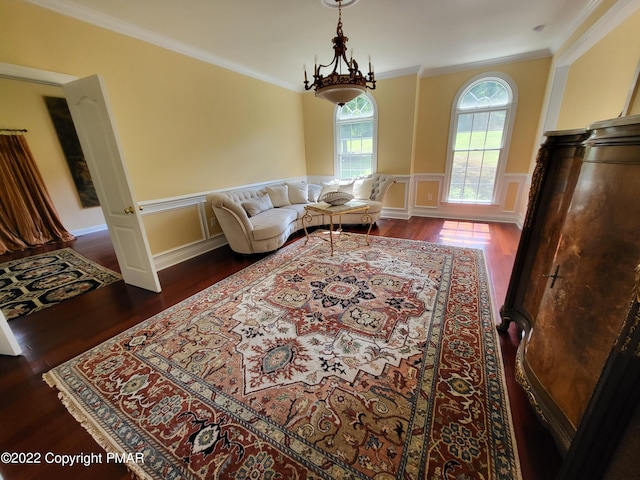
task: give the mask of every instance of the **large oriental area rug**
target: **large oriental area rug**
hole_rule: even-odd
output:
[[[317,233],[306,244],[304,238],[45,374],[45,381],[58,388],[67,408],[107,451],[131,454],[129,468],[140,477],[171,479],[334,479],[418,480],[427,479],[521,479],[484,259],[481,251],[372,236],[368,247],[360,235],[338,243],[334,257]]]
[[[0,309],[8,320],[35,312],[65,300],[112,283],[121,279],[120,275],[93,262],[68,248],[15,260],[0,264]]]

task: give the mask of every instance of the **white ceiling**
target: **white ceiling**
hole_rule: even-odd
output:
[[[335,36],[339,10],[326,6],[323,0],[26,0],[38,5],[217,64],[260,79],[295,90],[302,89],[303,63],[311,71],[316,53],[320,63],[329,63],[333,55],[331,39]],[[349,39],[348,46],[364,71],[370,54],[377,79],[413,71],[424,75],[458,69],[461,65],[494,62],[505,57],[527,58],[554,53],[601,0],[360,0],[342,9],[343,32]],[[543,24],[542,32],[533,30]]]

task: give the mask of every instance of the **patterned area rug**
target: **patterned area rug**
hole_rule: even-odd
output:
[[[482,251],[373,236],[368,247],[358,234],[338,243],[333,258],[318,233],[307,243],[302,239],[154,317],[44,374],[45,381],[58,389],[67,408],[107,451],[129,454],[129,468],[141,478],[238,479],[370,479],[384,480],[461,479],[521,479],[499,347]]]
[[[0,308],[8,320],[40,310],[65,300],[98,288],[121,279],[120,275],[97,264],[85,258],[69,248],[49,252],[0,264]]]

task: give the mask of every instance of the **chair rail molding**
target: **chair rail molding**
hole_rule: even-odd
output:
[[[444,181],[444,174],[392,174],[396,179],[396,183],[402,186],[404,193],[402,207],[384,207],[381,213],[381,218],[408,219],[412,216],[417,216],[476,221],[485,221],[522,224],[522,215],[519,211],[519,206],[526,196],[525,188],[528,180],[528,174],[504,174],[503,191],[499,193],[500,203],[488,205],[466,205],[444,202],[437,197],[434,205],[424,205],[419,203],[416,197],[420,182],[437,182],[438,197]],[[310,183],[323,184],[336,180],[333,176],[311,175],[307,177],[298,177],[230,187],[180,196],[141,201],[139,205],[142,209],[139,214],[145,216],[196,207],[201,235],[197,240],[152,255],[157,269],[161,270],[228,244],[223,233],[210,234],[209,221],[211,214],[206,199],[208,195],[236,190],[260,188],[285,182],[305,181]],[[516,183],[516,192],[513,209],[507,210],[503,207],[509,183]]]

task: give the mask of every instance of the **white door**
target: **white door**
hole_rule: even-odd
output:
[[[121,270],[123,278],[126,283],[156,292],[162,291],[150,251],[144,228],[128,177],[102,79],[97,75],[66,83],[62,85],[84,155],[95,186]]]

